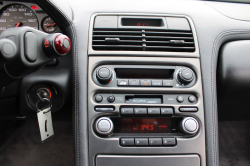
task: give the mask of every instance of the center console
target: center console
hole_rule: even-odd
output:
[[[166,165],[205,166],[206,157],[205,152],[205,130],[202,85],[198,44],[197,39],[192,21],[189,17],[184,16],[162,15],[143,15],[116,13],[100,13],[92,16],[90,24],[89,44],[88,81],[88,102],[89,158],[90,165],[102,166],[129,165],[133,166],[137,164],[146,166],[157,165]]]

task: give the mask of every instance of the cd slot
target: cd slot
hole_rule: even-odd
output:
[[[128,95],[130,96],[125,96],[125,101],[126,103],[135,104],[162,104],[163,102],[163,96],[161,95],[134,95],[132,96]]]

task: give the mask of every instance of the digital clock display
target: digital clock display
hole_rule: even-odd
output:
[[[145,19],[141,18],[143,19],[131,18],[122,18],[122,25],[125,26],[152,26],[156,27],[163,26],[162,19]]]
[[[122,118],[120,121],[120,132],[123,133],[171,133],[172,131],[172,127],[171,123],[172,123],[170,118]]]

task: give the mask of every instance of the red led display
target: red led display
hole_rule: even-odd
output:
[[[126,119],[121,119],[121,133],[170,133],[171,131],[171,119],[153,118],[146,119],[134,118],[128,118],[130,119],[124,118]]]
[[[137,26],[149,26],[149,24],[147,23],[137,23]]]
[[[38,8],[38,6],[31,6],[32,9],[37,10]]]

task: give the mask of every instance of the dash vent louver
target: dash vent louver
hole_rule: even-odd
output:
[[[94,29],[93,31],[92,46],[93,50],[112,51],[150,51],[173,52],[195,52],[195,46],[192,31],[168,30],[141,30],[121,29],[117,30],[105,29],[99,30],[101,29]]]

